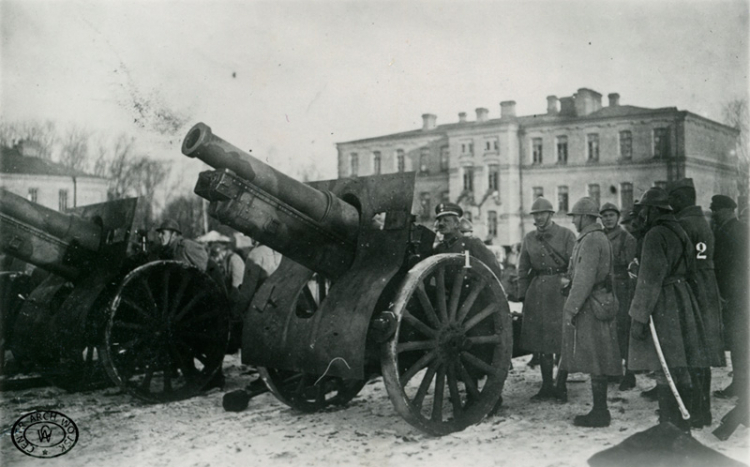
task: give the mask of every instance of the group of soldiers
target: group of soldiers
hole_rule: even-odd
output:
[[[652,374],[657,386],[643,395],[657,395],[660,422],[670,422],[685,431],[711,425],[711,367],[725,366],[725,349],[732,353],[733,384],[713,395],[747,400],[748,261],[747,226],[735,217],[736,202],[721,194],[711,198],[711,226],[698,205],[692,178],[671,183],[666,190],[656,187],[649,189],[621,221],[619,208],[610,202],[601,206],[588,196],[578,200],[569,212],[578,235],[552,221],[554,210],[550,202],[542,197],[536,198],[530,211],[537,229],[524,237],[518,263],[518,290],[510,299],[523,302],[523,316],[520,347],[538,354],[543,386],[531,400],[567,400],[566,380],[569,373],[590,373],[593,410],[574,419],[575,426],[608,427],[611,417],[607,405],[608,382],[617,378],[620,391],[635,388],[635,372]],[[690,412],[689,422],[680,415],[677,394]],[[553,370],[557,360],[558,374],[553,380]],[[676,392],[667,384],[671,376]],[[658,356],[657,346],[663,355],[663,363]]]

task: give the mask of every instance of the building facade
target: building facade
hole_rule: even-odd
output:
[[[107,201],[108,180],[71,169],[36,156],[33,144],[25,144],[21,143],[12,148],[3,147],[0,153],[0,187],[14,193],[40,205],[63,212],[70,208]]]
[[[361,176],[414,170],[417,174],[413,211],[421,223],[432,227],[435,203],[448,200],[460,204],[474,225],[474,235],[493,244],[507,246],[520,242],[524,234],[534,228],[528,211],[534,199],[543,194],[557,208],[556,221],[567,226],[570,222],[566,215],[574,202],[582,196],[591,196],[601,203],[612,202],[626,210],[651,186],[665,186],[670,181],[685,177],[694,178],[699,204],[707,210],[712,194],[725,194],[736,199],[738,168],[734,150],[738,133],[735,129],[674,107],[651,109],[620,104],[618,93],[609,94],[607,107],[602,105],[602,94],[583,87],[570,97],[547,96],[547,113],[538,115],[516,116],[514,101],[500,102],[500,118],[490,119],[488,108],[477,108],[475,121],[467,121],[465,113],[460,113],[457,123],[436,125],[436,115],[424,114],[422,129],[337,144],[339,177]]]

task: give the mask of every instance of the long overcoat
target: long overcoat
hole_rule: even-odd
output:
[[[722,299],[726,301],[723,316],[725,328],[725,335],[728,344],[732,345],[732,340],[747,340],[748,310],[750,306],[748,282],[749,269],[748,262],[748,226],[735,218],[731,218],[716,228],[715,233],[715,253],[714,257],[715,273]]]
[[[628,273],[628,267],[636,255],[637,241],[634,237],[618,225],[612,229],[605,232],[611,244],[614,258],[614,275],[615,291],[619,305],[617,317],[617,334],[620,354],[623,358],[627,358],[631,318],[628,313],[634,289],[634,284]]]
[[[573,315],[573,326],[564,326],[561,369],[571,372],[581,372],[596,375],[607,375],[618,376],[622,375],[622,362],[617,341],[617,322],[615,313],[607,320],[601,320],[595,316],[592,301],[592,295],[595,291],[606,294],[605,289],[609,274],[613,273],[612,247],[600,224],[594,223],[585,227],[578,236],[573,250],[568,273],[571,280],[571,289],[564,306],[564,313]]]
[[[566,271],[575,241],[575,233],[552,222],[543,232],[538,229],[525,235],[522,244],[518,267],[518,277],[519,295],[524,298],[520,348],[530,352],[557,353],[561,352],[562,336],[562,311],[565,299],[561,292],[561,277]]]
[[[697,270],[696,279],[699,287],[703,289],[704,297],[697,296],[706,336],[706,349],[708,360],[711,366],[725,366],[725,360],[723,334],[723,324],[719,290],[714,271],[714,236],[700,206],[690,206],[676,214],[676,218],[687,234],[691,241]]]
[[[689,239],[672,214],[664,214],[657,219],[654,226],[645,234],[641,255],[641,260],[635,292],[629,313],[634,320],[648,324],[649,318],[653,318],[659,341],[669,368],[691,367],[696,368],[704,368],[709,366],[704,349],[706,345],[702,320],[694,294],[686,281],[687,268],[684,256],[684,244],[689,245]],[[644,340],[630,338],[628,361],[628,368],[635,371],[644,370],[653,371],[662,369],[654,345],[650,331]],[[680,232],[679,236],[666,226],[667,222]]]

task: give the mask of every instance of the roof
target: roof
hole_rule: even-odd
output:
[[[48,160],[36,157],[24,156],[15,148],[11,148],[3,147],[0,153],[0,173],[7,174],[16,174],[39,175],[101,178],[94,175],[88,174],[82,171],[74,170],[60,164],[54,163]]]

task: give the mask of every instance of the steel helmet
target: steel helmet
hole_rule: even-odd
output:
[[[550,201],[545,198],[540,196],[541,197],[536,198],[533,203],[531,207],[530,214],[533,214],[541,212],[550,212],[554,213],[555,211]]]
[[[667,192],[663,189],[658,187],[652,187],[645,192],[638,204],[640,206],[651,206],[660,208],[666,210],[671,211],[673,210],[669,204]]]
[[[600,208],[599,213],[600,214],[604,213],[606,211],[614,211],[618,213],[618,215],[620,215],[620,211],[617,206],[613,203],[609,202],[607,202]]]
[[[157,230],[157,232],[165,230],[171,230],[176,232],[180,235],[182,233],[178,223],[176,220],[169,218],[164,220]]]
[[[589,197],[583,197],[576,202],[573,206],[571,210],[567,215],[589,215],[595,217],[600,217],[599,208],[598,203]]]

